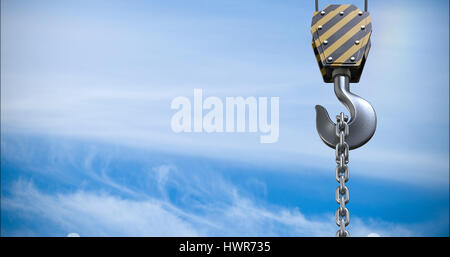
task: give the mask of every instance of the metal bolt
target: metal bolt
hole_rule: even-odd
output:
[[[358,40],[356,40],[355,43],[357,45],[359,45],[360,41]]]
[[[329,62],[332,62],[333,60],[333,58],[331,56],[327,58],[328,63]]]
[[[345,14],[344,13],[342,10],[340,13],[341,16]]]
[[[359,14],[360,17],[363,13],[362,11],[359,11],[358,15]]]
[[[325,15],[325,11],[321,11],[320,13],[321,15]]]
[[[353,63],[355,61],[355,57],[352,56],[350,59]]]
[[[326,40],[323,42],[326,46],[328,43],[328,41]]]
[[[322,26],[320,24],[318,27],[318,30],[321,30],[322,28]]]
[[[365,26],[363,24],[361,27],[361,30],[364,30],[365,28]]]

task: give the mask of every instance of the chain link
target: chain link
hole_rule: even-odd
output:
[[[349,135],[348,117],[342,112],[336,116],[337,123],[336,124],[336,134],[339,138],[339,143],[336,144],[336,179],[339,185],[336,189],[335,195],[336,201],[339,205],[339,206],[335,213],[336,223],[339,229],[336,233],[336,237],[346,237],[350,236],[349,232],[345,229],[349,224],[350,220],[350,216],[349,211],[346,205],[349,201],[349,191],[345,184],[349,178],[349,173],[347,165],[349,161],[349,145],[345,142],[345,138]]]

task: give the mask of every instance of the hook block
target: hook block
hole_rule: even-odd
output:
[[[312,45],[324,82],[329,83],[333,83],[333,71],[338,68],[346,68],[350,70],[350,83],[358,83],[371,46],[370,39],[372,28],[369,11],[362,11],[353,5],[328,5],[325,9],[314,12],[311,25],[312,41]]]

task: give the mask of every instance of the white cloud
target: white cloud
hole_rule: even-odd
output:
[[[246,186],[251,188],[238,187],[207,165],[178,167],[170,162],[155,166],[148,160],[150,155],[112,147],[103,147],[91,144],[87,147],[80,148],[62,141],[49,143],[49,147],[30,145],[21,140],[4,140],[2,144],[2,153],[8,153],[8,160],[19,164],[24,169],[43,178],[49,178],[57,184],[68,185],[75,190],[64,193],[45,193],[37,189],[32,183],[22,180],[18,181],[13,187],[2,187],[10,193],[2,197],[2,210],[12,212],[16,215],[28,213],[32,216],[46,218],[46,222],[62,228],[64,234],[74,231],[84,236],[91,235],[234,235],[329,236],[335,233],[336,227],[332,213],[306,216],[300,211],[309,206],[297,206],[301,209],[270,205],[253,196],[267,194],[266,184],[258,180],[250,180]],[[441,229],[447,223],[434,221],[424,226],[394,224],[380,220],[362,220],[352,215],[351,230],[352,236],[366,236],[372,232],[385,236],[402,236],[420,235]],[[137,163],[138,167],[116,168],[119,163]],[[166,222],[174,226],[165,226]],[[24,235],[23,230],[18,233]]]
[[[167,183],[183,184],[182,193],[188,196],[193,195],[200,198],[196,204],[192,199],[177,199],[177,201],[187,201],[188,208],[176,205],[165,197],[160,198],[148,195],[145,199],[128,199],[99,191],[86,191],[80,190],[70,193],[47,194],[37,189],[33,183],[21,180],[17,181],[9,190],[10,196],[2,197],[2,207],[4,211],[13,212],[23,218],[28,215],[35,221],[43,219],[47,227],[55,226],[60,230],[69,232],[76,231],[84,236],[240,236],[333,236],[337,229],[332,215],[325,215],[314,217],[306,217],[297,208],[291,209],[275,206],[264,205],[240,195],[237,189],[219,177],[212,181],[195,177],[183,177],[174,166],[160,166],[153,170],[162,170],[167,169],[178,177],[167,177]],[[407,236],[416,235],[420,231],[412,231],[403,226],[380,221],[376,222],[372,220],[365,222],[360,219],[352,217],[351,229],[352,236],[366,236],[375,231],[378,235],[389,236]],[[161,190],[167,190],[162,183]]]
[[[19,215],[24,212],[36,215],[40,218],[67,231],[78,231],[85,236],[178,236],[193,236],[198,235],[191,225],[164,208],[164,204],[157,200],[153,199],[142,201],[127,200],[103,193],[79,191],[71,194],[61,194],[51,195],[40,192],[34,185],[29,182],[19,181],[15,186],[13,190],[14,194],[12,198],[6,197],[2,198],[2,206],[7,210],[13,210]]]

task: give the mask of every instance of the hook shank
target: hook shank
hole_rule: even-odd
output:
[[[334,90],[337,97],[342,104],[347,108],[351,115],[351,118],[348,124],[349,126],[349,134],[346,139],[350,149],[355,149],[363,145],[371,139],[375,132],[377,120],[375,111],[370,103],[357,95],[350,92],[349,79],[348,75],[339,74],[334,76]],[[322,106],[316,104],[316,127],[319,135],[325,144],[333,148],[339,143],[339,137],[336,135],[335,124],[330,118],[326,109]]]

